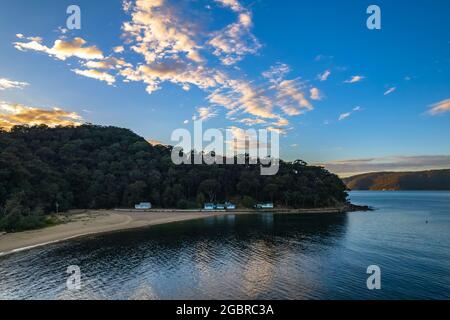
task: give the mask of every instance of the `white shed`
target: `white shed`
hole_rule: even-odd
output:
[[[135,209],[142,210],[148,210],[152,208],[152,206],[150,202],[141,202],[140,204],[136,204],[135,207]]]

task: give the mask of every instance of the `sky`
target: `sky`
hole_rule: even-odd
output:
[[[171,133],[178,128],[193,129],[193,119],[203,119],[205,128],[240,130],[265,128],[281,134],[281,157],[286,160],[302,159],[312,164],[319,164],[342,176],[366,172],[391,170],[395,171],[450,168],[450,0],[385,1],[344,0],[340,1],[220,0],[169,0],[49,1],[2,0],[0,14],[0,127],[8,129],[17,124],[37,124],[60,125],[90,123],[129,128],[146,139],[171,144]],[[369,30],[366,25],[368,5],[377,4],[381,10],[381,30]],[[68,30],[66,8],[75,3],[81,10],[81,29]]]

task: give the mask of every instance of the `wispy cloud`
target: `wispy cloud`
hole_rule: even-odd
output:
[[[44,124],[53,127],[60,125],[65,126],[72,125],[76,126],[82,124],[82,117],[76,113],[63,110],[59,108],[47,109],[6,102],[0,102],[0,127],[6,130],[10,130],[14,125],[39,125]]]
[[[124,77],[129,81],[142,81],[147,84],[147,92],[151,94],[161,88],[161,83],[168,82],[181,85],[185,90],[189,90],[191,84],[203,89],[210,89],[220,85],[225,85],[226,77],[221,73],[213,69],[207,68],[201,65],[196,65],[180,61],[170,61],[168,62],[156,63],[149,65],[143,65],[139,66],[135,69],[127,68],[120,71],[120,75]]]
[[[442,114],[450,111],[450,99],[446,99],[446,100],[441,101],[431,105],[427,113],[430,115],[434,116]]]
[[[310,89],[310,98],[313,100],[322,100],[322,95],[319,90],[318,88],[314,87]]]
[[[347,176],[370,172],[391,171],[405,171],[412,170],[410,171],[450,168],[450,155],[426,155],[424,156],[396,156],[372,158],[360,159],[353,159],[333,161],[320,164],[330,171],[343,176]]]
[[[320,61],[333,59],[334,57],[330,55],[329,55],[320,54],[315,57],[314,61],[318,62]]]
[[[29,85],[29,84],[25,82],[15,81],[10,80],[5,78],[0,78],[0,90],[15,89],[22,89]]]
[[[329,70],[327,70],[317,76],[317,78],[321,81],[326,81],[329,77],[331,75],[331,71]]]
[[[305,96],[303,89],[303,83],[300,82],[298,78],[293,80],[282,80],[277,87],[277,95],[276,95],[278,103],[285,114],[290,116],[294,116],[299,115],[307,111],[314,110],[312,105]]]
[[[237,0],[216,0],[216,1],[227,7],[228,7],[238,14],[237,21],[225,27],[223,30],[213,33],[213,38],[207,43],[214,48],[213,54],[217,56],[225,65],[232,65],[242,60],[247,54],[256,54],[261,47],[260,41],[253,35],[251,29],[253,25],[251,12],[243,7]]]
[[[349,117],[350,117],[351,113],[352,112],[346,112],[348,113],[344,113],[339,116],[338,120],[340,121],[344,120]]]
[[[81,69],[73,69],[72,71],[79,75],[98,80],[106,82],[110,85],[114,84],[116,81],[115,77],[106,72],[101,71],[93,69],[79,70]]]
[[[251,32],[252,21],[250,13],[241,13],[237,22],[228,26],[223,30],[217,32],[213,38],[208,42],[215,49],[213,54],[220,58],[223,64],[228,65],[234,64],[242,60],[247,54],[256,54],[261,47],[261,45],[259,41]]]
[[[248,152],[255,151],[259,148],[269,148],[271,143],[264,142],[259,140],[257,131],[252,129],[244,130],[235,126],[232,126],[227,129],[231,136],[231,140],[224,141],[229,150],[233,150],[239,152],[246,151]]]
[[[264,120],[259,118],[243,118],[244,119],[240,119],[238,122],[242,123],[248,126],[258,125],[259,124],[264,124],[268,122]]]
[[[211,107],[201,107],[197,108],[197,115],[194,116],[194,119],[205,121],[212,118],[217,117],[218,113]]]
[[[239,2],[238,0],[216,0],[214,1],[223,5],[223,6],[231,8],[232,10],[236,12],[240,12],[243,11],[243,7],[242,6]]]
[[[286,64],[285,63],[277,62],[277,63],[269,68],[269,70],[263,72],[262,75],[264,78],[268,79],[271,83],[276,84],[277,84],[284,80],[285,76],[289,73],[291,72],[291,68]]]
[[[392,87],[388,89],[384,94],[386,96],[396,91],[396,87]]]
[[[344,113],[341,114],[338,119],[340,121],[344,120],[350,117],[353,113],[357,112],[362,111],[362,108],[360,106],[356,106],[358,107],[355,107],[352,111]]]
[[[81,59],[87,60],[98,59],[104,59],[102,51],[95,46],[85,46],[86,42],[85,40],[79,37],[75,38],[71,41],[66,41],[58,39],[54,43],[53,47],[48,47],[42,44],[43,39],[36,37],[27,37],[28,42],[15,42],[14,44],[15,48],[21,51],[25,51],[29,50],[43,52],[49,55],[61,60],[65,60],[71,57],[77,57]]]
[[[117,46],[113,48],[113,50],[114,52],[119,54],[124,52],[125,50],[126,49],[122,46]]]
[[[185,57],[192,61],[199,62],[203,60],[199,52],[200,46],[194,39],[194,33],[190,24],[175,15],[176,10],[165,1],[161,0],[139,0],[135,2],[130,2],[126,9],[131,13],[131,21],[128,21],[123,24],[123,29],[133,51],[144,56],[147,63],[150,64],[161,59],[168,58],[172,58],[176,56]]]
[[[344,83],[355,83],[360,82],[366,78],[364,76],[356,75],[354,76],[353,76],[349,79],[344,81]]]
[[[84,66],[88,68],[95,69],[120,69],[126,67],[132,67],[132,65],[124,60],[119,58],[111,57],[107,58],[103,60],[97,61],[90,60],[84,63]]]

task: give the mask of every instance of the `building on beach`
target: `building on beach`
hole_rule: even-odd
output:
[[[225,204],[221,204],[207,203],[204,204],[204,210],[234,210],[236,209],[236,205],[230,202],[225,202]]]
[[[236,209],[236,205],[230,202],[226,202],[226,210],[234,210]]]
[[[215,208],[214,204],[212,203],[205,203],[204,206],[204,210],[214,210]]]
[[[149,202],[141,202],[140,204],[136,204],[135,207],[136,210],[148,210],[152,208],[152,204]]]
[[[274,204],[272,203],[259,203],[254,207],[257,209],[272,209],[274,208]]]

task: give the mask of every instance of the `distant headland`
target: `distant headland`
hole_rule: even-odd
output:
[[[425,190],[436,191],[450,190],[450,169],[445,169],[441,170],[435,170],[411,172],[379,172],[362,174],[342,179],[350,190],[391,190],[395,191],[406,190],[410,191],[415,190],[421,191]]]

